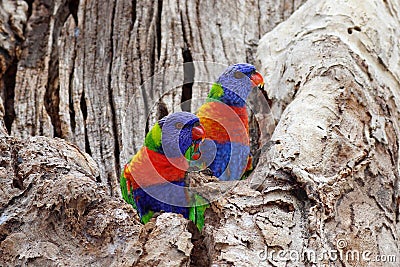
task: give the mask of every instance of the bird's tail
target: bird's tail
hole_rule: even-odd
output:
[[[194,222],[197,227],[201,233],[204,226],[204,216],[205,210],[209,207],[210,207],[209,203],[206,199],[201,196],[197,194],[195,194],[193,200],[193,204],[189,209],[189,219]]]

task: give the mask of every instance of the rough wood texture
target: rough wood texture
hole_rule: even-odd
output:
[[[152,125],[157,118],[180,108],[181,101],[204,98],[209,88],[209,84],[193,84],[193,73],[190,65],[183,66],[183,62],[200,61],[211,61],[225,64],[245,61],[252,62],[258,39],[298,8],[302,1],[270,1],[266,2],[246,1],[229,4],[222,1],[129,1],[125,0],[109,1],[60,0],[54,1],[36,0],[32,1],[17,1],[20,6],[14,13],[20,17],[14,34],[25,40],[22,46],[18,42],[10,52],[15,53],[16,48],[21,49],[21,55],[15,63],[14,77],[15,83],[9,85],[5,98],[6,123],[12,135],[24,138],[33,135],[60,137],[72,142],[92,156],[99,166],[101,181],[108,185],[112,194],[118,193],[117,174],[121,167],[142,144],[148,125]],[[219,72],[210,67],[202,73],[210,78],[201,81],[212,82]],[[2,1],[3,5],[16,6],[12,1]],[[200,104],[193,102],[193,110]],[[190,109],[190,103],[183,108]],[[149,78],[158,73],[153,80]]]
[[[15,88],[15,79],[18,59],[21,52],[21,43],[25,40],[24,33],[24,29],[27,19],[27,14],[28,6],[26,2],[18,0],[16,1],[0,1],[0,94],[2,110],[0,119],[2,126],[1,128],[6,127],[9,131],[15,116],[14,104]]]
[[[227,4],[223,1],[159,1],[152,3],[137,1],[36,0],[32,1],[1,1],[0,20],[1,39],[0,46],[0,74],[3,103],[0,109],[7,130],[21,139],[8,136],[0,126],[0,193],[0,265],[27,265],[196,266],[397,266],[400,259],[399,135],[400,73],[399,65],[400,7],[398,1],[310,0],[299,8],[302,1],[246,1]],[[261,95],[251,98],[257,125],[253,125],[254,146],[261,145],[259,164],[248,180],[231,185],[214,181],[198,189],[224,193],[207,210],[204,230],[200,236],[191,223],[176,214],[162,214],[144,227],[138,223],[135,211],[118,197],[117,174],[122,163],[142,145],[146,129],[160,116],[179,109],[196,110],[198,102],[181,105],[183,101],[203,98],[222,65],[240,61],[256,62],[266,77],[266,87],[273,102],[270,109],[278,123],[269,142],[273,127],[268,108],[256,104]],[[371,260],[345,258],[348,253],[363,253],[369,251]],[[397,262],[373,262],[379,254]],[[64,138],[75,145],[62,140],[30,135],[42,135]],[[310,251],[318,258],[305,259],[301,256]],[[277,257],[279,251],[290,253],[286,259]],[[216,61],[221,64],[203,64],[198,61]],[[337,251],[345,257],[323,254]],[[258,39],[267,32],[258,45]]]
[[[377,1],[369,0],[359,5],[354,1],[309,1],[286,21],[262,38],[257,54],[267,78],[268,93],[275,101],[271,110],[280,119],[271,140],[272,146],[260,159],[260,166],[252,176],[253,187],[263,192],[273,192],[271,185],[277,179],[288,184],[305,189],[303,209],[297,206],[293,213],[302,212],[302,220],[296,220],[290,228],[290,236],[297,236],[296,242],[275,244],[269,239],[264,240],[268,246],[276,246],[281,249],[293,249],[301,242],[301,252],[308,248],[317,251],[337,249],[340,240],[348,244],[341,251],[371,251],[372,255],[395,255],[398,263],[358,261],[356,266],[397,266],[400,258],[399,249],[399,207],[400,203],[399,180],[399,138],[400,76],[398,65],[400,53],[398,40],[400,21],[396,14],[400,8],[398,1]],[[349,266],[356,262],[343,259],[332,264]],[[302,235],[298,236],[297,228],[302,228]],[[292,211],[283,213],[290,216]]]
[[[175,214],[164,214],[158,217],[157,222],[150,222],[144,227],[136,220],[137,216],[131,206],[123,203],[121,199],[110,195],[106,187],[99,182],[98,166],[89,155],[80,151],[77,147],[57,138],[34,137],[22,140],[11,137],[1,137],[0,142],[0,164],[1,185],[0,204],[0,242],[1,266],[130,266],[182,266],[188,264],[192,248],[191,235],[187,230],[188,221]],[[162,259],[170,259],[169,265],[161,264]]]

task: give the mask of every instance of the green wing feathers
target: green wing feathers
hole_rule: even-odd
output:
[[[122,196],[125,201],[130,204],[137,210],[136,204],[134,200],[132,192],[133,192],[132,188],[129,188],[128,190],[128,182],[124,174],[124,170],[123,170],[120,177],[120,185]]]
[[[251,154],[248,157],[247,161],[247,165],[241,178],[241,180],[243,180],[247,179],[249,175],[250,175],[253,170],[253,158]]]
[[[201,233],[203,226],[204,228],[204,214],[206,209],[210,206],[207,200],[201,196],[195,193],[193,201],[193,205],[189,208],[189,219],[194,222],[197,227]]]

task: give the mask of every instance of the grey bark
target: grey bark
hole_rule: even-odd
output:
[[[135,211],[118,197],[114,197],[109,194],[107,188],[98,181],[99,174],[97,165],[90,156],[80,150],[77,146],[70,144],[59,138],[33,137],[22,140],[11,137],[1,137],[0,144],[2,153],[0,159],[1,163],[0,228],[0,265],[5,266],[131,266],[155,266],[164,259],[169,259],[169,266],[183,266],[189,263],[192,244],[190,240],[191,235],[186,229],[188,221],[175,214],[164,214],[158,217],[157,222],[152,222],[143,227],[139,222]]]
[[[283,1],[260,3],[254,1],[230,4],[219,1],[212,2],[206,1],[77,1],[73,0],[37,1],[2,1],[7,12],[4,21],[14,12],[19,19],[16,23],[16,33],[10,33],[19,36],[19,41],[10,48],[8,39],[5,46],[8,55],[16,59],[7,65],[14,66],[14,84],[7,85],[13,94],[2,98],[7,103],[8,125],[11,135],[23,138],[34,135],[62,138],[77,144],[79,148],[90,154],[99,165],[100,178],[110,189],[113,195],[118,194],[117,174],[121,167],[142,144],[147,124],[151,126],[157,118],[175,109],[181,101],[206,95],[209,86],[183,86],[183,63],[190,61],[209,61],[221,63],[252,62],[258,39],[296,9],[302,1],[287,2]],[[156,79],[148,91],[142,91],[140,86],[161,70],[173,68],[180,88],[166,88],[165,83],[174,79],[162,76]],[[17,49],[22,53],[20,57],[14,56]]]
[[[180,266],[320,266],[397,266],[399,261],[399,105],[400,97],[399,74],[399,4],[395,1],[308,1],[300,7],[303,1],[246,1],[242,2],[208,1],[111,1],[0,1],[0,85],[2,102],[0,136],[1,148],[0,243],[1,265]],[[191,61],[209,61],[227,64],[245,61],[256,64],[265,77],[268,94],[272,100],[271,109],[261,106],[254,112],[251,125],[253,148],[259,151],[259,163],[249,179],[229,186],[211,180],[200,189],[225,193],[207,210],[205,228],[201,234],[197,233],[192,224],[176,214],[163,214],[144,226],[140,225],[135,211],[119,197],[118,178],[120,167],[142,144],[147,127],[166,113],[182,109],[194,111],[200,103],[180,104],[187,99],[199,100],[207,94],[209,86],[191,81],[209,81],[218,75],[220,64],[207,68],[195,62],[193,75]],[[371,257],[395,255],[397,262],[375,262],[325,258],[321,260],[287,260],[265,257],[284,250],[301,254],[313,250],[318,256],[327,251],[355,252],[371,251]],[[253,96],[252,103],[262,96]]]
[[[288,242],[283,237],[278,247],[282,249],[295,249],[300,252],[310,249],[315,251],[338,250],[344,253],[355,251],[370,251],[373,256],[396,256],[397,262],[352,261],[345,258],[334,261],[321,261],[332,266],[397,266],[399,261],[399,207],[400,203],[399,186],[399,103],[400,98],[399,53],[399,20],[397,13],[400,7],[398,1],[376,1],[370,0],[358,5],[356,1],[309,1],[287,20],[261,39],[257,54],[262,66],[263,73],[267,73],[267,86],[269,94],[275,100],[271,110],[280,119],[271,140],[272,146],[263,156],[257,169],[251,178],[252,187],[269,195],[274,180],[285,181],[291,190],[304,189],[301,195],[289,194],[297,197],[292,212],[285,212],[286,216],[293,214],[283,227],[275,225],[271,218],[271,212],[266,216],[268,225],[276,231],[289,226],[290,235],[297,237]],[[264,244],[276,247],[276,240],[264,239]],[[279,199],[285,204],[284,195]]]

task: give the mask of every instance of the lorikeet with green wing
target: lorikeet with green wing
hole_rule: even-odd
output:
[[[241,179],[245,171],[252,169],[252,159],[250,155],[249,138],[249,127],[248,116],[246,108],[246,101],[251,90],[255,87],[263,90],[264,81],[262,76],[253,65],[242,63],[229,66],[212,86],[207,99],[207,102],[200,107],[196,114],[199,118],[206,131],[206,139],[200,147],[202,154],[202,158],[193,164],[203,169],[206,165],[212,171],[215,176],[224,181],[237,180]]]
[[[199,196],[191,193],[185,185],[185,175],[189,165],[188,160],[195,160],[199,158],[199,145],[203,140],[205,136],[204,128],[200,124],[198,117],[188,112],[178,112],[169,115],[158,121],[147,134],[145,140],[144,145],[129,162],[125,166],[120,179],[120,184],[123,198],[137,210],[142,223],[146,223],[153,217],[154,213],[163,211],[181,214],[195,223],[200,230],[204,224],[204,212],[207,205],[206,200]]]

